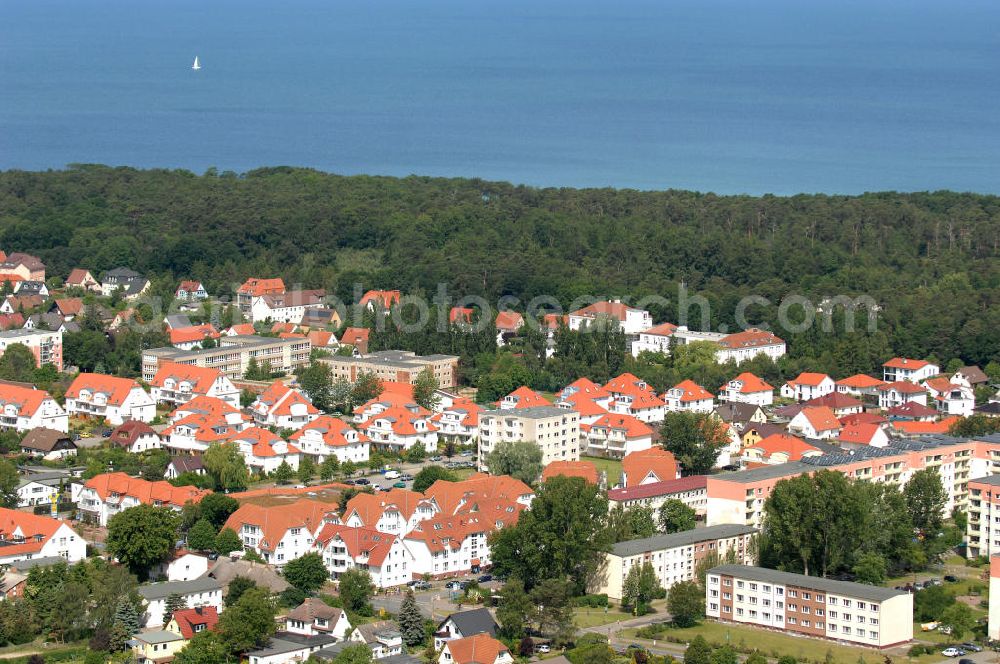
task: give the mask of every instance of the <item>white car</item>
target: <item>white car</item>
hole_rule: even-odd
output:
[[[547,644],[540,644],[535,648],[535,652],[541,654],[546,654],[550,652],[550,646]]]
[[[941,654],[947,657],[956,657],[964,653],[958,649],[953,647],[950,647],[943,650]]]
[[[398,479],[402,474],[398,471],[394,470],[390,470],[384,473],[384,477],[387,479]]]

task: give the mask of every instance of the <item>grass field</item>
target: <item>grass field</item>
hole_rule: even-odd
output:
[[[623,612],[616,609],[610,609],[606,612],[601,608],[580,607],[574,610],[574,622],[577,627],[582,628],[601,626],[613,623],[617,621],[623,621],[633,618],[632,614]]]
[[[599,472],[605,472],[609,488],[615,486],[620,479],[622,468],[621,460],[600,457],[582,456],[581,460],[593,463]]]
[[[874,649],[847,646],[804,637],[795,637],[765,630],[706,621],[694,627],[682,629],[672,628],[662,634],[661,638],[677,638],[687,643],[701,634],[709,643],[718,646],[728,643],[738,648],[754,648],[769,656],[791,655],[797,659],[823,663],[830,654],[834,664],[860,664],[859,656],[869,664],[880,664],[886,655]],[[937,655],[924,655],[918,658],[908,658],[909,664],[937,661],[942,658]],[[636,639],[636,629],[629,629],[622,631],[626,638]]]

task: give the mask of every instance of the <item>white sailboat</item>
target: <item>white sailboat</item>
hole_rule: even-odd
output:
[[[201,69],[201,66],[199,62],[198,56],[195,56],[193,64],[191,68],[196,71]]]

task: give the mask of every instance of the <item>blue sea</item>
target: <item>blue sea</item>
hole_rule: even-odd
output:
[[[0,169],[46,169],[79,163],[244,171],[260,166],[301,165],[344,174],[471,176],[544,186],[674,188],[731,193],[861,192],[938,189],[1000,193],[1000,2],[993,0],[572,0],[0,0]],[[197,54],[203,69],[190,69]]]

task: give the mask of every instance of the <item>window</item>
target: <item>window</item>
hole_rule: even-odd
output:
[[[723,585],[726,586],[732,586],[732,580],[728,578],[726,578],[725,580],[724,578]]]
[[[783,596],[784,594],[784,589],[780,587],[777,587],[775,590],[776,594],[780,596]]]
[[[817,595],[816,597],[816,601],[819,602],[823,602],[824,600],[824,596],[822,595]]]
[[[870,624],[874,625],[878,625],[879,624],[879,620],[876,618],[870,618]]]
[[[871,631],[870,630],[869,635],[872,640],[877,640],[878,638],[878,632],[876,631]]]
[[[751,618],[756,618],[757,616],[757,611],[753,610],[751,610],[749,614]]]
[[[744,582],[742,581],[737,581],[737,588],[742,589],[744,588]]]
[[[793,625],[797,624],[797,619],[793,617],[788,617],[786,623],[787,621],[787,624]]]
[[[818,607],[815,611],[815,615],[818,616],[823,616],[824,614],[824,610],[819,608]]]
[[[797,591],[793,590],[789,590],[788,592],[788,596],[794,598],[796,598],[798,595]]]
[[[852,619],[852,615],[847,613],[844,613],[842,616],[843,619],[847,621],[849,621]]]
[[[725,613],[731,613],[731,607],[727,605],[725,605],[722,607],[722,611]]]
[[[847,599],[844,599],[843,602],[843,606],[847,607],[851,607],[851,600]]]
[[[767,585],[763,585],[762,587],[762,591],[767,593],[771,592],[771,586]]]
[[[788,610],[791,611],[797,611],[798,609],[798,605],[796,604],[788,604]]]
[[[723,598],[729,600],[731,600],[732,596],[731,593],[727,592],[723,592]]]
[[[755,591],[758,589],[758,584],[754,583],[750,583],[750,590]]]
[[[710,596],[713,597],[718,597],[718,590],[714,590],[714,589],[710,591]]]
[[[801,608],[801,612],[805,614],[810,614],[811,611],[809,606],[803,605]]]
[[[740,594],[737,594],[736,597],[737,602],[743,602],[744,600],[744,595]]]
[[[802,622],[802,626],[805,627],[811,627],[811,624],[809,620],[803,620]]]
[[[838,600],[834,597],[828,597],[828,604],[831,605],[836,605]]]
[[[857,608],[860,610],[864,610],[866,607],[865,603],[860,601],[857,604]]]
[[[718,604],[716,603],[710,603],[710,610],[715,611],[719,610],[718,609]]]
[[[755,596],[750,596],[750,603],[753,604],[757,604],[757,597]]]
[[[743,616],[744,614],[744,610],[741,608],[737,608],[736,611],[736,615],[739,616]]]
[[[819,629],[823,629],[824,627],[824,623],[822,622],[818,622],[817,621],[816,626]]]
[[[811,593],[804,592],[801,597],[805,600],[810,600],[811,598]]]

